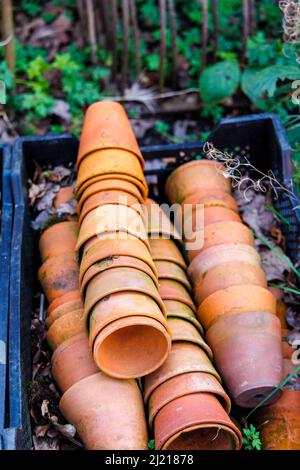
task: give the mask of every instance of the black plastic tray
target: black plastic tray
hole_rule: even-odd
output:
[[[32,307],[32,281],[36,276],[39,259],[38,250],[34,244],[35,236],[30,229],[30,213],[28,201],[27,179],[33,175],[35,161],[43,168],[63,164],[68,165],[76,160],[78,145],[78,140],[70,134],[24,137],[17,140],[13,149],[12,180],[15,210],[12,245],[11,284],[11,303],[9,360],[9,396],[10,448],[29,448],[31,444],[31,432],[26,389],[31,376],[31,367],[29,343],[30,339],[30,323]],[[208,140],[221,150],[227,149],[236,153],[245,150],[251,162],[264,172],[272,168],[278,180],[292,188],[290,150],[284,131],[277,116],[268,114],[261,114],[234,119],[224,119],[216,126]],[[145,174],[150,185],[150,196],[156,197],[161,203],[164,199],[164,184],[167,177],[174,168],[186,161],[193,159],[202,152],[202,143],[145,147],[141,149],[146,162]],[[283,199],[274,201],[277,209],[292,222],[291,233],[287,234],[289,252],[294,257],[299,243],[299,211],[293,211],[293,204],[287,196]],[[166,159],[167,165],[161,166],[161,159]]]

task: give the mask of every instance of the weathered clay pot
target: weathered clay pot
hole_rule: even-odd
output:
[[[195,314],[192,309],[185,304],[184,303],[172,300],[164,300],[165,308],[166,306],[167,317],[170,318],[181,318],[185,320],[190,322],[191,324],[195,326],[202,336],[205,333],[202,326],[196,317]]]
[[[220,376],[219,375],[213,366],[206,353],[202,349],[195,345],[187,342],[175,342],[172,346],[168,358],[162,366],[149,375],[144,378],[144,400],[147,401],[153,391],[164,382],[176,376],[190,372],[202,372],[211,374],[221,382]]]
[[[53,322],[67,313],[73,310],[83,309],[83,303],[81,299],[77,299],[79,300],[72,300],[63,304],[59,306],[55,309],[50,312],[48,312],[48,315],[45,321],[47,328],[50,328]]]
[[[99,207],[89,212],[83,220],[80,229],[78,239],[76,246],[76,250],[79,251],[86,241],[97,235],[101,235],[103,233],[110,233],[113,238],[114,233],[121,230],[133,235],[142,240],[148,246],[147,234],[143,219],[135,210],[129,207],[115,204],[108,204]]]
[[[179,375],[172,378],[163,383],[158,387],[155,390],[151,395],[148,402],[149,414],[149,424],[151,428],[156,415],[165,405],[180,397],[195,393],[208,393],[216,395],[222,404],[222,405],[228,414],[230,412],[231,404],[230,399],[217,379],[213,375],[199,372],[192,372]]]
[[[263,446],[263,450],[300,450],[300,391],[297,391],[284,389],[282,395],[277,402],[271,405],[259,408],[255,413],[253,419],[260,433]]]
[[[74,199],[74,187],[72,186],[68,186],[66,187],[62,187],[57,193],[54,200],[54,206],[56,209],[60,209],[64,204],[68,203]]]
[[[147,198],[145,202],[146,217],[147,225],[147,230],[149,238],[158,238],[175,239],[181,241],[182,237],[173,224],[170,219],[157,203],[154,200]]]
[[[142,167],[144,166],[144,161],[141,153],[138,144],[123,106],[116,102],[110,101],[102,101],[91,104],[86,112],[84,120],[77,160],[77,166],[79,166],[83,159],[89,154],[97,150],[108,149],[121,149],[129,151],[135,154],[138,158]]]
[[[103,240],[96,240],[92,246],[88,247],[85,245],[83,255],[80,266],[80,284],[82,281],[83,277],[88,269],[94,264],[107,259],[117,256],[129,256],[134,257],[148,264],[156,277],[157,275],[157,270],[148,249],[140,239],[135,238],[133,239],[115,240],[111,239]]]
[[[147,317],[132,316],[120,319],[111,323],[101,330],[94,341],[93,350],[94,360],[101,370],[111,376],[123,379],[134,378],[138,378],[150,373],[160,367],[166,360],[170,350],[171,344],[171,337],[161,322]]]
[[[276,300],[269,290],[259,286],[250,285],[246,285],[238,285],[214,292],[201,303],[197,313],[198,318],[206,330],[218,319],[223,316],[231,316],[239,313],[252,311],[269,312],[276,315]]]
[[[165,314],[165,308],[154,282],[147,274],[132,268],[117,268],[105,271],[95,276],[89,283],[86,289],[85,306],[85,318],[87,319],[90,312],[94,305],[105,297],[112,294],[122,292],[139,292],[148,295],[155,300],[164,314]]]
[[[160,322],[168,331],[170,334],[170,329],[162,311],[157,303],[150,297],[144,294],[132,292],[123,292],[113,294],[95,304],[91,312],[89,319],[89,339],[91,349],[98,333],[105,327],[112,322],[122,318],[131,317],[135,316],[152,318]]]
[[[79,288],[79,267],[73,252],[55,256],[47,259],[38,270],[38,278],[40,283],[49,302],[51,302],[58,297],[62,296],[68,292],[73,291]]]
[[[44,261],[50,257],[58,256],[64,254],[68,252],[74,253],[78,235],[78,226],[77,222],[68,221],[66,222],[61,222],[51,226],[43,232],[39,240],[39,249],[41,256],[42,260]]]
[[[159,279],[159,294],[163,300],[172,300],[181,302],[185,304],[189,307],[196,313],[196,308],[190,295],[186,288],[180,283],[176,281],[172,280],[164,279]]]
[[[83,313],[83,309],[73,311],[69,312],[64,315],[56,320],[50,327],[47,333],[47,340],[49,345],[52,350],[54,350],[58,347],[65,341],[76,335],[84,333],[86,330],[86,326],[84,320]]]
[[[150,239],[149,240],[151,256],[154,261],[168,261],[176,263],[180,266],[185,270],[187,267],[182,255],[173,240],[161,239]]]
[[[201,204],[205,207],[225,207],[234,211],[238,213],[238,206],[235,198],[226,192],[214,190],[208,191],[209,190],[203,191],[199,190],[190,196],[186,198],[182,201],[182,206],[188,205],[192,205]]]
[[[222,317],[218,319],[208,331],[206,338],[213,351],[215,363],[231,396],[239,406],[247,408],[255,407],[260,402],[272,391],[278,386],[282,379],[283,369],[280,323],[277,317],[273,314],[265,312],[257,312],[251,312]],[[277,400],[281,394],[280,389],[270,399],[269,403]]]
[[[203,339],[200,334],[196,327],[189,322],[179,318],[169,317],[168,320],[168,324],[171,330],[172,342],[179,341],[189,342],[197,345],[205,351],[212,361],[213,359],[213,355],[211,349]]]
[[[143,404],[140,390],[135,380],[118,380],[107,376],[101,371],[76,383],[64,393],[59,405],[60,410],[68,422],[74,425],[87,450],[147,450],[148,438]]]
[[[121,174],[130,176],[134,181],[139,182],[139,185],[146,186],[146,184],[142,169],[138,159],[135,155],[128,151],[116,149],[110,149],[106,150],[102,150],[93,152],[86,157],[84,159],[80,165],[78,172],[77,179],[76,194],[82,185],[92,179],[92,178],[104,175],[110,175]]]
[[[188,279],[184,269],[181,268],[178,264],[168,261],[155,261],[155,265],[157,269],[159,279],[167,279],[176,281],[180,283],[190,292],[191,290],[191,285]]]
[[[222,207],[194,208],[190,207],[188,211],[185,205],[185,210],[183,215],[184,233],[186,229],[196,231],[200,227],[205,227],[210,224],[221,222],[226,222],[233,221],[241,223],[241,219],[238,214],[230,209]]]
[[[260,267],[260,256],[254,247],[244,244],[227,243],[209,247],[202,251],[193,259],[188,268],[188,276],[194,284],[200,276],[201,277],[209,270],[224,263],[233,262],[245,263]]]
[[[108,173],[106,174],[100,174],[97,176],[90,178],[84,183],[79,187],[75,187],[75,192],[77,200],[81,200],[84,196],[85,192],[89,192],[96,183],[105,182],[107,183],[111,181],[118,181],[126,183],[130,183],[135,186],[140,193],[142,197],[142,203],[148,194],[148,188],[145,179],[143,182],[132,176],[128,174],[122,173]],[[113,186],[115,186],[115,182]]]
[[[204,229],[203,242],[199,247],[194,247],[195,243],[195,239],[191,238],[186,245],[187,252],[189,260],[192,261],[198,254],[206,249],[216,245],[230,243],[241,244],[245,244],[250,246],[254,246],[254,239],[252,231],[245,225],[239,222],[233,221],[228,221],[226,222],[219,222],[207,225]]]
[[[202,190],[210,190],[215,189],[219,191],[223,191],[229,193],[231,192],[230,180],[225,178],[222,173],[224,167],[220,164],[216,162],[207,160],[197,160],[179,166],[169,177],[166,182],[165,191],[169,201],[173,203],[177,202],[180,203],[187,197],[196,193],[199,188]]]
[[[66,303],[77,300],[81,300],[81,294],[79,289],[77,289],[77,290],[69,292],[58,298],[57,298],[49,305],[47,310],[49,315],[56,309]]]
[[[90,280],[98,274],[109,269],[129,267],[127,268],[133,268],[143,272],[149,276],[150,276],[158,290],[159,286],[158,280],[151,269],[148,264],[136,258],[128,256],[113,256],[105,259],[92,265],[86,272],[82,280],[81,287],[81,291],[84,298],[85,293],[85,289]]]
[[[183,396],[172,401],[163,407],[158,413],[154,421],[154,428],[155,444],[156,450],[240,450],[242,443],[242,437],[240,431],[231,420],[219,401],[213,394],[207,393],[196,393]]]
[[[194,284],[194,297],[198,306],[208,297],[212,294],[220,290],[226,289],[235,285],[255,285],[267,288],[267,280],[264,271],[258,266],[252,264],[236,262],[230,262],[221,264],[210,269],[203,275],[197,278],[196,282]]]
[[[73,385],[84,378],[89,376],[98,372],[98,368],[93,359],[92,354],[89,348],[87,334],[79,334],[63,342],[53,353],[51,361],[53,378],[61,391],[63,393]]]

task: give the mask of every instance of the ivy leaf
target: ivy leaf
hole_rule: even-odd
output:
[[[226,60],[214,65],[207,67],[202,74],[199,81],[200,91],[204,102],[217,102],[231,96],[235,91],[239,85],[240,73],[239,65],[237,63]]]

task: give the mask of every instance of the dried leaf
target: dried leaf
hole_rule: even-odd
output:
[[[40,213],[32,222],[32,228],[35,230],[41,230],[49,220],[51,218],[52,214],[52,213],[47,210],[45,210],[41,212]]]
[[[269,249],[259,242],[257,244],[261,256],[262,266],[263,270],[265,271],[268,282],[273,281],[285,281],[285,276],[290,270],[289,266],[275,253]],[[285,253],[278,247],[276,247],[276,250],[283,254]]]
[[[49,414],[48,404],[49,406],[49,400],[43,400],[41,407],[41,412],[43,417],[48,416]]]
[[[35,429],[35,436],[38,437],[44,437],[47,432],[49,429],[51,425],[50,422],[49,424],[38,426]]]
[[[288,324],[293,328],[299,328],[300,330],[300,312],[295,311],[292,307],[289,307],[286,313],[286,319]]]
[[[33,434],[33,439],[34,449],[37,450],[59,450],[59,441],[56,437],[56,439],[51,439],[51,440],[44,437],[37,437],[34,435]]]
[[[36,206],[36,210],[41,211],[46,210],[50,211],[51,210],[53,206],[53,202],[56,195],[60,188],[59,184],[55,184],[50,187],[50,188],[46,190],[45,194],[38,200]]]
[[[52,109],[52,114],[53,114],[59,117],[68,123],[71,121],[71,117],[70,108],[69,104],[65,101],[60,99],[57,99],[56,98],[54,107]]]

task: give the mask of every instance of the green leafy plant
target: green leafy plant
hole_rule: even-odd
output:
[[[236,90],[239,84],[240,74],[239,66],[237,62],[232,62],[227,60],[211,66],[207,67],[201,75],[199,83],[201,95],[205,103],[218,102],[232,95]]]
[[[262,448],[262,443],[260,437],[260,432],[258,431],[257,430],[253,424],[250,424],[249,428],[245,428],[241,431],[243,431],[243,437],[242,441],[244,445],[245,450],[261,450]]]
[[[154,439],[152,439],[148,441],[148,448],[152,450],[153,449],[155,449],[155,443]]]

